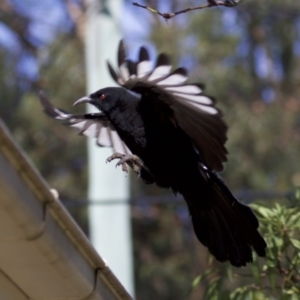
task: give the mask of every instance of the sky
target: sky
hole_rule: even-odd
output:
[[[27,0],[11,0],[10,2],[14,4],[16,9],[20,14],[30,18],[30,24],[27,38],[35,46],[42,46],[52,42],[60,32],[68,32],[72,27],[72,23],[60,0],[45,0],[41,1]],[[125,39],[129,46],[129,54],[130,58],[136,58],[138,49],[142,45],[146,45],[149,51],[152,58],[157,54],[154,45],[150,43],[147,39],[151,24],[153,20],[150,12],[144,9],[135,7],[131,4],[131,1],[124,1],[121,21],[121,25]],[[36,79],[39,75],[38,64],[35,57],[28,53],[23,53],[20,44],[16,35],[0,21],[0,46],[12,53],[18,56],[18,72],[29,79]],[[282,71],[279,64],[269,60],[263,47],[257,47],[255,54],[256,58],[256,70],[258,75],[262,78],[266,78],[271,74],[276,79],[280,79],[282,75]],[[226,9],[223,15],[223,28],[230,33],[235,32],[239,33],[240,29],[236,24],[237,19],[236,10]],[[186,66],[189,69],[193,68],[194,60],[188,56],[183,56],[179,63]],[[243,53],[247,53],[248,48],[247,41],[243,41],[237,48],[237,53],[242,57]],[[169,12],[169,1],[160,1],[159,10],[165,12]],[[273,93],[267,87],[262,96],[267,101],[271,101]],[[176,21],[181,22],[185,22],[188,14],[184,14],[177,17]],[[300,54],[300,40],[295,45],[295,52]],[[192,38],[188,37],[184,42],[188,43],[192,46],[193,42]],[[298,25],[300,33],[300,20]]]
[[[56,0],[30,1],[15,0],[11,1],[15,6],[16,9],[20,14],[30,18],[30,24],[27,38],[35,46],[42,46],[52,42],[60,32],[67,32],[71,29],[72,23],[60,1]],[[11,53],[17,56],[19,60],[18,65],[18,71],[30,79],[34,79],[38,77],[38,66],[35,58],[27,52],[20,56],[22,49],[17,36],[4,24],[0,21],[0,46]],[[130,49],[137,49],[142,43],[146,43],[147,32],[149,31],[148,22],[142,22],[143,13],[136,15],[132,8],[132,4],[128,3],[124,5],[121,26],[123,28],[124,36],[128,40],[131,45]],[[130,56],[135,57],[137,50],[128,52]],[[144,28],[141,24],[145,24]]]

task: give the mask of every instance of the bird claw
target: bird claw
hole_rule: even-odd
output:
[[[122,171],[125,171],[123,172],[128,173],[128,169],[127,165],[129,165],[133,170],[133,171],[139,175],[140,175],[140,171],[143,164],[141,159],[138,156],[130,154],[125,155],[120,153],[114,153],[114,154],[107,158],[106,162],[110,162],[115,159],[119,159],[115,167],[122,166]]]
[[[121,159],[124,155],[120,153],[117,153],[117,152],[113,154],[106,159],[106,163],[109,162],[110,162],[115,159]]]

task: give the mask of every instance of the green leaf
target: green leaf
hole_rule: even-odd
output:
[[[254,291],[253,292],[253,298],[247,298],[250,300],[250,299],[257,300],[269,300],[270,298],[271,297],[266,297],[262,291],[256,291],[258,290]]]
[[[279,203],[275,203],[275,208],[277,212],[277,213],[279,216],[282,212],[283,208],[282,207]]]
[[[265,218],[269,218],[270,216],[270,209],[265,207],[261,205],[257,205],[253,204],[250,206],[258,213],[263,217]]]
[[[230,294],[230,299],[235,300],[242,299],[241,296],[243,296],[246,291],[247,291],[247,287],[239,287]]]
[[[296,239],[290,238],[290,241],[293,246],[298,249],[300,249],[300,241]]]
[[[215,277],[210,281],[209,285],[204,294],[203,299],[212,300],[216,299],[217,300],[218,300],[221,290],[221,277]]]
[[[298,213],[293,212],[296,210],[293,210],[292,213],[291,217],[289,219],[286,224],[288,227],[296,225],[297,226],[295,227],[300,226],[300,212]]]
[[[190,292],[194,289],[209,276],[214,273],[218,271],[214,269],[210,269],[206,271],[202,274],[196,277],[193,281],[191,285],[191,289]]]
[[[271,270],[267,270],[269,271],[267,272],[270,283],[270,285],[272,289],[273,293],[276,289],[276,275],[277,275],[275,270],[273,269],[269,269]]]
[[[259,267],[257,264],[252,264],[251,267],[253,276],[255,280],[255,281],[257,284],[261,282],[261,279]]]
[[[262,268],[263,272],[264,271],[268,270],[269,266],[266,264],[264,264]]]
[[[281,248],[283,245],[283,239],[279,237],[274,236],[272,240],[273,240],[274,246],[278,247],[276,248]]]

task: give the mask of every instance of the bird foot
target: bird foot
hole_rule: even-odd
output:
[[[133,171],[139,175],[140,175],[140,171],[143,164],[142,160],[137,156],[135,155],[129,154],[125,155],[120,153],[114,153],[114,154],[107,158],[106,162],[110,162],[115,159],[119,159],[118,164],[117,162],[116,167],[121,166],[122,166],[122,171],[125,171],[123,172],[128,173],[128,169],[127,165],[129,165],[133,170]]]

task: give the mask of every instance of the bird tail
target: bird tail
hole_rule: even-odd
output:
[[[241,203],[234,197],[218,174],[203,167],[207,180],[205,186],[208,190],[206,193],[210,199],[205,199],[209,205],[204,206],[199,204],[199,195],[197,200],[189,194],[186,198],[183,192],[183,194],[188,204],[191,215],[193,226],[197,237],[201,243],[208,247],[209,251],[220,262],[230,261],[232,265],[238,267],[243,266],[252,261],[252,247],[259,256],[265,256],[266,247],[266,243],[258,231],[259,224],[257,219],[251,209],[247,206]]]

